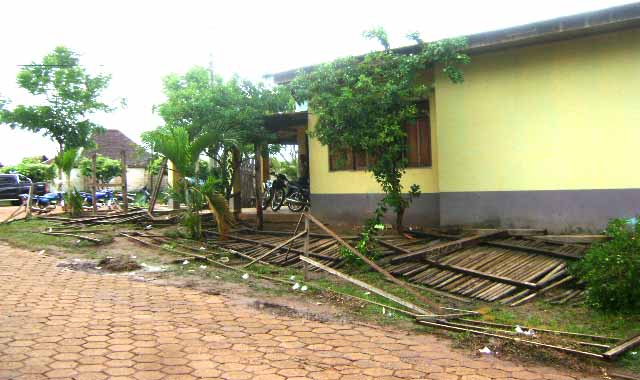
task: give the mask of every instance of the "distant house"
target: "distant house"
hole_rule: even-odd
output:
[[[405,222],[429,226],[466,225],[505,227],[541,227],[556,231],[588,230],[600,232],[610,218],[635,216],[640,210],[640,177],[636,173],[640,118],[638,91],[640,87],[640,2],[617,7],[468,36],[471,64],[463,68],[465,75],[464,84],[453,84],[438,70],[426,72],[435,79],[434,91],[429,95],[419,122],[407,129],[410,166],[403,177],[404,189],[418,183],[423,193],[408,209]],[[278,116],[273,130],[284,136],[286,132],[308,157],[312,212],[330,223],[361,222],[369,215],[383,195],[372,174],[365,169],[366,152],[335,152],[306,132],[314,130],[317,119],[310,108],[308,114],[298,113]],[[300,68],[270,75],[276,83],[285,83],[294,78]],[[397,49],[408,54],[415,51],[415,46]]]
[[[116,160],[120,160],[122,150],[126,152],[127,168],[146,168],[152,156],[141,147],[119,130],[113,129],[107,129],[104,133],[95,135],[93,140],[96,145],[96,149],[85,150],[82,156],[89,158],[95,153]]]
[[[146,169],[152,158],[151,154],[147,152],[122,132],[114,129],[108,129],[104,133],[95,135],[93,140],[97,148],[84,150],[82,156],[90,159],[94,153],[116,160],[120,161],[122,156],[122,151],[126,151],[127,169],[127,181],[128,189],[133,190],[138,190],[145,186],[150,187],[152,179]],[[74,169],[71,174],[73,186],[80,190],[90,190],[90,179],[82,176],[78,169]],[[116,189],[120,188],[122,182],[120,177],[116,177],[109,183],[109,187]]]

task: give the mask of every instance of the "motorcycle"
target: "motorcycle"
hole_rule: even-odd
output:
[[[273,196],[273,181],[269,179],[263,183],[263,191],[261,203],[262,210],[266,210],[270,204],[272,200]],[[275,173],[271,171],[270,175],[275,175]]]
[[[105,190],[101,191],[96,191],[96,203],[106,204],[110,206],[114,199],[114,195],[113,190]],[[93,203],[93,198],[92,193],[87,193],[83,192],[81,194],[84,200],[85,206],[91,206]]]
[[[276,177],[271,186],[271,207],[273,211],[278,211],[286,200],[287,206],[292,212],[299,212],[310,206],[309,195],[310,194],[309,189],[308,180],[300,179],[298,181],[292,182],[283,174],[277,174]]]
[[[56,206],[54,205],[61,204],[64,200],[64,192],[52,192],[39,196],[32,196],[32,206],[42,209],[49,207],[51,205]],[[29,194],[21,194],[20,197],[24,204],[28,198]]]

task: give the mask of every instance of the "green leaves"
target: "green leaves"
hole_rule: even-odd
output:
[[[640,226],[637,222],[637,217],[631,220],[617,219],[610,221],[604,233],[611,239],[603,243],[593,244],[587,251],[583,259],[574,264],[571,269],[574,275],[587,284],[587,301],[592,307],[608,312],[635,311],[640,310]]]
[[[57,142],[61,150],[68,147],[86,147],[90,145],[92,133],[99,131],[101,127],[90,121],[89,117],[95,112],[100,111],[109,112],[114,109],[99,100],[101,93],[108,85],[111,77],[107,75],[90,76],[80,64],[76,53],[64,47],[56,47],[54,51],[44,57],[41,63],[35,63],[22,69],[17,76],[17,83],[43,103],[35,105],[18,105],[12,110],[0,108],[0,122],[7,124],[13,128],[19,128],[29,130],[33,132],[44,132],[44,135]]]
[[[413,187],[408,199],[404,197],[401,179],[407,165],[405,125],[417,118],[416,102],[427,99],[431,83],[425,84],[420,74],[427,70],[442,66],[447,77],[456,84],[463,81],[463,75],[459,67],[470,62],[468,57],[463,51],[466,46],[466,40],[460,38],[443,40],[424,44],[416,32],[407,36],[418,44],[418,52],[414,54],[401,54],[391,49],[386,32],[380,27],[364,33],[365,38],[378,40],[385,50],[370,53],[360,57],[348,57],[317,66],[311,71],[299,73],[289,86],[292,93],[298,102],[308,101],[309,109],[319,118],[314,133],[321,143],[333,146],[337,149],[354,149],[367,152],[373,159],[368,167],[386,195],[380,207],[391,207],[400,217],[413,197],[419,195],[419,189]]]
[[[96,178],[101,184],[105,185],[108,183],[114,178],[121,175],[121,162],[101,155],[97,155],[96,160]],[[84,157],[79,163],[80,172],[84,177],[92,177],[92,160]]]

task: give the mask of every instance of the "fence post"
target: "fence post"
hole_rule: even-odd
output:
[[[256,227],[259,231],[263,229],[263,214],[261,198],[262,188],[262,174],[261,161],[262,163],[261,144],[255,144],[255,187],[256,209]]]
[[[96,190],[96,186],[97,188],[96,181],[96,153],[93,153],[92,158],[92,198],[93,216],[97,215],[97,209]]]
[[[308,258],[309,257],[310,227],[309,223],[309,219],[305,216],[305,231],[306,231],[304,243],[304,256]],[[308,282],[308,263],[304,261],[304,280]]]
[[[26,207],[26,218],[28,219],[31,215],[31,205],[34,188],[34,184],[32,182],[29,189],[29,192],[25,207]]]
[[[123,149],[121,152],[121,170],[122,190],[122,194],[124,205],[124,211],[127,212],[128,210],[128,200],[127,177],[127,171],[126,154],[126,150]],[[116,201],[117,203],[117,198]]]

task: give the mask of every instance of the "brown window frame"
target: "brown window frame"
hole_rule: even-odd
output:
[[[407,168],[432,167],[432,143],[428,101],[418,103],[418,111],[419,117],[413,122],[405,126],[405,130],[407,133],[407,157],[408,161]],[[371,158],[367,152],[359,152],[353,149],[347,150],[346,156],[343,165],[339,165],[338,159],[330,144],[328,147],[329,171],[364,171],[368,166],[369,161]],[[413,135],[415,135],[415,141],[410,140]],[[410,129],[415,127],[415,133]]]

